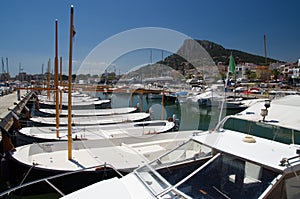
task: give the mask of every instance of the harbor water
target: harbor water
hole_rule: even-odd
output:
[[[173,118],[174,116],[179,124],[179,130],[208,130],[214,128],[219,121],[219,119],[227,115],[231,115],[240,112],[241,110],[228,109],[222,110],[217,106],[210,107],[206,106],[200,106],[194,103],[180,103],[175,100],[169,101],[165,99],[163,103],[161,99],[154,99],[148,98],[147,94],[142,95],[138,94],[134,94],[131,100],[130,94],[124,93],[120,94],[120,93],[107,94],[97,93],[96,96],[102,99],[111,99],[111,107],[113,108],[124,107],[132,105],[132,106],[141,107],[140,111],[145,112],[149,111],[151,115],[151,119],[154,120]]]

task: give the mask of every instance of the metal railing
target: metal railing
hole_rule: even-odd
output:
[[[116,172],[119,176],[119,177],[123,177],[123,174],[118,171],[113,165],[106,163],[103,164],[94,166],[81,169],[73,171],[71,171],[44,178],[21,184],[15,187],[9,189],[1,193],[0,194],[0,198],[5,197],[3,196],[8,196],[13,192],[28,186],[36,184],[41,182],[45,182],[51,186],[54,190],[62,196],[66,195],[48,180],[50,180],[66,176],[71,175],[77,173],[84,172],[82,171],[93,169],[97,170],[97,168],[104,168],[111,169]]]

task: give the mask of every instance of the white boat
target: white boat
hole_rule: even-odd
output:
[[[243,110],[249,107],[258,102],[263,102],[268,99],[266,98],[262,98],[244,99],[239,97],[235,98],[230,98],[230,97],[226,99],[224,104],[224,108],[231,109],[239,109]],[[220,107],[222,102],[220,102],[219,107]]]
[[[223,102],[223,108],[230,109],[241,109],[241,110],[245,109],[249,107],[257,102],[265,101],[267,99],[261,98],[245,99],[241,97],[233,97],[229,96],[224,99],[225,92],[223,95],[219,92],[215,92],[211,90],[210,90],[205,91],[205,92],[192,95],[192,96],[187,97],[187,102],[193,104],[197,104],[200,106],[213,107],[217,107],[221,108]]]
[[[75,102],[81,102],[96,101],[100,99],[98,98],[93,98],[89,96],[85,96],[77,97],[72,96],[72,101]],[[48,99],[48,97],[43,95],[39,95],[37,96],[39,101],[42,102],[46,101],[50,102],[55,103],[55,99],[53,95],[50,96],[50,99]],[[68,101],[68,97],[67,95],[63,95],[62,100],[62,102],[67,103]]]
[[[72,140],[84,140],[107,139],[113,138],[132,137],[138,137],[140,138],[155,134],[167,132],[171,131],[175,126],[174,122],[166,120],[155,120],[151,121],[146,121],[138,122],[124,123],[105,125],[78,126],[72,126]],[[35,142],[66,141],[69,139],[67,137],[68,133],[68,128],[64,127],[59,128],[59,138],[56,134],[57,130],[55,127],[25,127],[15,132],[16,138],[16,142],[18,146],[26,144],[30,144]]]
[[[87,108],[104,107],[108,107],[110,104],[110,100],[98,100],[94,101],[78,101],[72,102],[72,109],[80,109]],[[56,102],[50,101],[38,101],[40,108],[54,108],[56,106]],[[68,108],[68,102],[64,102],[63,100],[62,105],[63,110]]]
[[[72,117],[72,125],[78,126],[83,125],[83,126],[88,125],[95,125],[112,124],[129,122],[140,121],[145,120],[150,117],[150,113],[145,113],[141,112],[139,113],[131,113],[115,115],[97,116],[74,117]],[[56,125],[56,117],[33,117],[29,120],[35,125],[43,126],[44,125],[49,125],[51,126]],[[59,118],[59,124],[60,126],[64,126],[68,125],[68,118],[66,117],[63,117]]]
[[[222,101],[224,97],[218,94],[216,93],[218,92],[214,92],[211,90],[209,90],[202,93],[197,94],[186,98],[188,103],[198,104],[200,106],[209,106],[207,107],[215,106],[219,106],[220,102]]]
[[[48,181],[50,183],[54,183],[56,187],[64,193],[70,193],[70,192],[101,180],[114,177],[119,175],[119,173],[126,174],[132,171],[139,166],[153,160],[173,148],[185,142],[189,137],[196,133],[200,133],[201,131],[179,131],[175,132],[169,132],[157,134],[145,134],[141,136],[114,137],[106,139],[89,140],[73,141],[72,146],[72,159],[68,160],[67,156],[70,149],[66,142],[51,142],[37,143],[16,147],[14,151],[11,151],[9,160],[11,166],[9,169],[12,186],[33,181],[45,177],[68,172],[73,172],[80,171],[76,175],[69,178],[64,178],[60,180]],[[35,195],[38,192],[45,192],[49,191],[44,185],[42,189],[38,185],[34,185]],[[53,187],[49,189],[53,192]]]
[[[121,108],[102,109],[92,109],[88,110],[84,109],[78,109],[72,110],[72,115],[75,116],[102,116],[113,115],[130,113],[134,112],[138,109],[135,107],[123,107]],[[49,116],[55,116],[56,114],[56,109],[38,109],[38,111]],[[67,116],[68,114],[68,110],[60,110],[59,116]]]
[[[260,109],[267,110],[268,114],[264,111],[259,117],[254,111],[259,108],[253,107],[236,118],[249,120],[250,126],[245,126],[236,122],[232,123],[227,117],[214,130],[194,136],[187,142],[146,165],[140,167],[124,177],[111,179],[99,182],[63,197],[65,199],[73,199],[85,197],[92,198],[99,196],[106,198],[221,198],[299,198],[300,192],[299,186],[300,160],[299,140],[300,136],[299,120],[300,116],[300,102],[299,98],[285,98],[271,103],[271,108],[260,103]],[[227,127],[226,122],[231,122],[231,126],[236,124],[245,129],[256,123],[259,127],[255,130],[258,136],[247,134]],[[287,143],[274,139],[276,135],[281,133],[284,129],[287,136],[294,137]],[[272,139],[262,137],[259,133],[270,132],[274,130]]]
[[[74,97],[90,97],[88,94],[82,93],[78,91],[72,91],[71,96]],[[68,92],[63,90],[64,88],[63,88],[59,86],[59,89],[64,91],[62,93],[63,98],[64,97],[67,97],[68,96]],[[47,96],[47,92],[45,91],[44,92],[40,92],[42,93],[38,96]],[[50,96],[54,94],[52,93],[50,93]]]

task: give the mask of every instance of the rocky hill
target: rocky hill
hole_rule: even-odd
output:
[[[241,63],[239,62],[245,63],[245,62],[249,63],[253,63],[259,65],[265,65],[265,57],[256,55],[233,49],[227,49],[220,45],[210,41],[204,40],[196,40],[207,52],[210,56],[215,64],[220,63],[220,62],[225,65],[228,65],[229,61],[229,57],[231,53],[234,57],[236,63]],[[182,64],[183,63],[187,61],[181,57],[175,54],[174,54],[164,59],[163,63],[174,68],[178,70]],[[179,51],[183,49],[186,51],[191,48],[190,45],[191,42],[185,41],[183,45]],[[280,62],[279,60],[271,59],[272,58],[267,58],[267,62],[269,63]],[[193,52],[190,50],[189,53]]]

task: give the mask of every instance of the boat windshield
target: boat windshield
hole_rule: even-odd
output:
[[[159,158],[151,163],[137,169],[135,173],[139,178],[148,188],[155,196],[162,192],[166,189],[171,187],[179,182],[187,176],[191,174],[194,170],[200,167],[212,157],[212,148],[210,148],[193,140],[190,140],[177,148]]]
[[[196,170],[189,176],[171,188],[160,194],[159,197],[164,198],[171,198],[175,195],[179,198],[197,198],[201,199],[210,198],[242,198],[251,199],[258,198],[266,193],[265,190],[269,190],[269,186],[273,185],[275,180],[280,174],[265,168],[259,165],[228,154],[222,154],[218,153],[206,163],[203,167]]]
[[[298,130],[283,127],[275,125],[273,125],[279,122],[275,121],[269,121],[261,122],[253,121],[237,118],[229,117],[224,123],[222,127],[224,129],[226,129],[243,133],[256,136],[275,141],[287,144],[300,144],[300,131]]]

